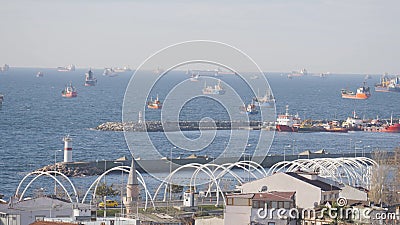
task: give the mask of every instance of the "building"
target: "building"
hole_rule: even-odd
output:
[[[73,203],[64,200],[46,197],[39,197],[37,198],[29,199],[13,203],[12,201],[8,204],[0,204],[0,224],[17,225],[21,225],[30,224],[36,221],[41,221],[47,218],[69,218],[69,220],[78,220],[83,218],[90,219],[92,212],[90,205]]]
[[[286,172],[288,173],[279,172],[267,177],[246,183],[239,187],[242,193],[253,193],[269,191],[290,192],[296,192],[296,207],[301,208],[312,208],[326,201],[335,201],[339,196],[341,190],[337,185],[320,180],[317,174],[301,172],[302,173]]]
[[[255,225],[261,224],[272,225],[296,225],[296,219],[289,218],[289,210],[295,208],[295,192],[260,192],[262,193],[232,194],[226,196],[226,200],[227,202],[224,214],[224,224],[229,225],[233,224],[242,225],[248,224]],[[285,213],[279,213],[281,209]]]

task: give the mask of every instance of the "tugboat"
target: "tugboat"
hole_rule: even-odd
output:
[[[72,86],[72,83],[70,83],[70,84],[66,86],[64,90],[62,92],[62,97],[69,98],[77,97],[77,93],[76,89]]]
[[[221,80],[218,80],[217,86],[216,84],[214,87],[210,86],[207,86],[205,82],[205,86],[202,91],[203,91],[203,94],[217,94],[222,95],[226,92],[225,91],[222,87],[221,82]]]
[[[289,114],[289,107],[290,106],[286,105],[286,113],[282,115],[278,115],[276,127],[277,130],[281,132],[297,132],[301,121],[298,115],[296,115],[294,116]]]
[[[85,74],[85,84],[83,85],[88,86],[95,86],[97,82],[97,80],[98,79],[94,78],[93,73],[91,70],[91,69],[86,73]]]
[[[36,76],[38,78],[45,76],[44,75],[41,71],[37,73]]]
[[[151,97],[151,100],[147,103],[147,107],[151,109],[161,109],[162,107],[162,105],[161,100],[160,102],[157,94],[157,98],[153,101]]]
[[[261,107],[274,107],[275,101],[274,97],[273,96],[269,90],[267,90],[266,95],[262,97],[258,97],[259,95],[258,96],[253,98],[253,100],[257,103],[255,104]]]
[[[365,81],[364,84],[362,87],[358,88],[356,93],[353,92],[346,89],[342,89],[341,92],[341,94],[342,98],[349,99],[367,99],[371,96],[370,92],[370,88],[367,86]]]

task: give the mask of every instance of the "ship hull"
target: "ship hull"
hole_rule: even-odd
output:
[[[358,100],[368,99],[370,96],[366,94],[358,94],[354,95],[350,94],[342,94],[342,98],[347,99],[360,99]]]
[[[280,124],[276,125],[276,129],[280,132],[296,132],[299,130],[295,127],[291,127],[286,125],[278,125]]]
[[[86,80],[84,86],[95,86],[97,82],[97,80]]]
[[[64,93],[63,92],[62,97],[68,98],[72,98],[77,97],[77,92],[73,92],[69,93]]]
[[[394,124],[392,125],[391,125],[382,130],[382,132],[395,133],[400,133],[400,124]]]

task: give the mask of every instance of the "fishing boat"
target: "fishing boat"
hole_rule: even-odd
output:
[[[159,102],[158,94],[156,98],[154,101],[151,97],[151,100],[147,103],[147,107],[151,109],[160,109],[162,108],[162,104],[160,100]]]
[[[118,75],[114,70],[113,68],[105,68],[103,72],[103,76],[114,77]]]
[[[72,64],[67,66],[61,67],[57,67],[57,71],[62,72],[76,71],[75,70],[75,65]]]
[[[203,91],[203,94],[216,94],[223,95],[225,92],[226,91],[222,88],[221,81],[222,80],[218,80],[218,82],[214,87],[210,86],[207,86],[205,82],[205,85],[202,91]]]
[[[97,80],[94,76],[92,71],[91,70],[90,68],[89,71],[85,73],[85,84],[83,85],[88,86],[95,86],[97,82]]]
[[[72,86],[72,83],[70,83],[70,84],[66,86],[64,90],[62,92],[62,97],[69,98],[77,97],[77,93],[76,89]]]
[[[368,86],[367,87],[365,82],[364,81],[364,85],[361,87],[357,89],[356,93],[355,93],[351,91],[346,89],[342,89],[341,92],[341,94],[342,98],[349,99],[367,99],[371,96],[370,92],[370,88]]]
[[[36,76],[38,78],[45,76],[44,75],[41,71],[37,73]]]
[[[259,97],[259,95],[253,98],[253,99],[256,104],[257,105],[261,107],[274,107],[275,101],[275,100],[269,89],[266,92],[265,96],[261,97]]]
[[[300,125],[301,121],[298,115],[296,115],[294,116],[289,114],[289,107],[290,106],[286,105],[286,110],[285,114],[278,115],[276,126],[276,129],[281,132],[297,132]]]

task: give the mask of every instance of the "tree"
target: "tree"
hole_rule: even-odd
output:
[[[115,190],[112,183],[110,186],[105,185],[107,184],[103,182],[98,185],[96,191],[96,195],[99,196],[103,197],[106,196],[116,196],[120,194],[120,193],[115,187]]]

